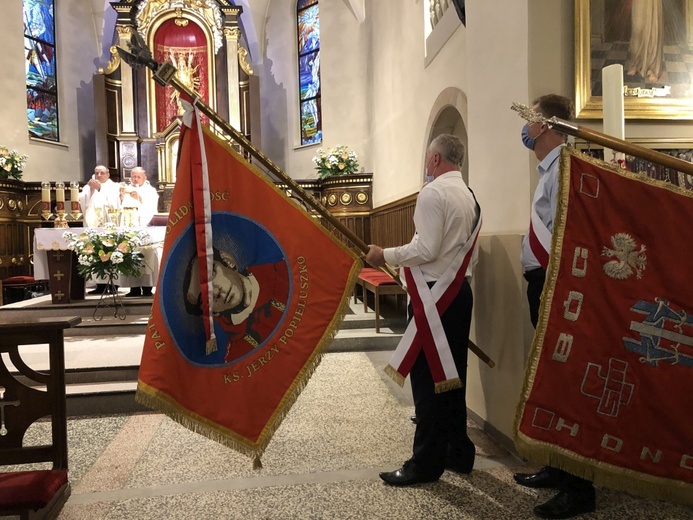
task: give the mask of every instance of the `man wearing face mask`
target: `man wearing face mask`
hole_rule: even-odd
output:
[[[539,181],[533,198],[529,231],[523,238],[521,258],[525,278],[528,282],[527,295],[529,303],[531,321],[535,329],[537,324],[541,297],[549,259],[551,239],[556,211],[558,191],[559,159],[561,149],[565,144],[565,136],[547,125],[539,123],[529,123],[522,128],[522,142],[529,149],[533,151],[540,162],[537,168],[539,175]],[[515,474],[514,479],[521,485],[532,488],[556,488],[560,492],[545,503],[534,507],[534,513],[541,518],[570,518],[577,515],[595,510],[595,489],[590,481],[577,477],[557,468],[547,466],[534,474]],[[547,118],[555,117],[568,121],[572,120],[573,102],[567,98],[552,93],[540,97],[533,102],[533,109]]]

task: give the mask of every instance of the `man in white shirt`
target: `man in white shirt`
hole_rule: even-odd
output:
[[[122,212],[122,225],[126,227],[144,227],[148,225],[158,210],[158,202],[159,196],[156,190],[147,180],[147,174],[144,168],[138,166],[131,170],[130,179],[130,184],[121,188],[120,193]],[[155,260],[154,253],[149,251],[145,251],[145,271],[141,277],[121,277],[121,285],[131,288],[126,297],[152,296],[152,287],[155,283],[158,275],[158,264]]]
[[[469,283],[476,260],[476,250],[470,249],[471,258],[460,289],[440,318],[462,387],[440,393],[435,393],[435,385],[427,359],[422,348],[410,372],[417,421],[412,456],[398,471],[380,473],[380,477],[388,484],[402,486],[439,480],[446,467],[460,473],[471,473],[474,464],[475,448],[466,431],[466,398],[465,393],[469,334],[473,301],[472,291]],[[426,176],[433,179],[420,190],[414,214],[415,234],[410,244],[384,249],[371,244],[365,261],[377,267],[387,263],[394,267],[419,267],[426,283],[430,288],[441,278],[461,250],[467,246],[480,217],[480,209],[473,195],[462,178],[461,169],[465,155],[465,146],[456,136],[444,134],[435,138],[428,147],[425,160]],[[408,314],[410,321],[414,312],[410,302]]]

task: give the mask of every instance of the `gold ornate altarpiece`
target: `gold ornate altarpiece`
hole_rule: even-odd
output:
[[[188,81],[217,112],[250,139],[249,93],[252,70],[247,61],[248,52],[238,21],[243,8],[235,5],[229,0],[121,0],[110,3],[117,14],[116,27],[117,45],[127,49],[133,31],[138,31],[158,61],[175,61],[182,81]],[[114,179],[126,179],[134,166],[143,166],[148,171],[150,182],[164,192],[161,209],[165,211],[170,190],[175,182],[175,169],[180,121],[176,116],[161,118],[162,103],[168,103],[170,93],[155,85],[151,78],[151,71],[144,69],[134,70],[120,60],[114,46],[111,50],[112,60],[98,72],[105,76],[106,122],[106,139],[108,146],[108,166]],[[161,34],[166,31],[179,35],[187,32],[202,35],[202,46],[173,48],[161,44]],[[166,51],[157,53],[155,47]]]

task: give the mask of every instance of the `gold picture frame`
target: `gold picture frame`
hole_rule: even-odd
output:
[[[660,63],[663,71],[660,75],[636,72],[637,67],[630,63],[629,43],[613,39],[615,33],[630,34],[631,18],[630,10],[632,5],[628,0],[575,0],[575,71],[576,117],[583,119],[602,119],[601,78],[592,78],[592,72],[612,63],[622,63],[624,67],[624,114],[626,119],[654,119],[693,120],[693,88],[689,88],[693,80],[693,67],[688,66],[693,60],[693,26],[693,0],[681,0],[675,13],[671,3],[663,2],[661,18],[664,22],[663,38],[686,39],[681,45],[668,45],[664,51],[682,49],[681,53],[675,54],[678,64],[667,61],[672,54],[663,51]],[[672,24],[665,22],[672,17],[678,18],[677,34],[666,34]],[[666,45],[666,39],[659,39],[659,45]]]

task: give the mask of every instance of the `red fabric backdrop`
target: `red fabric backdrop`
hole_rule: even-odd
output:
[[[160,63],[166,61],[170,62],[179,69],[196,68],[193,76],[199,79],[199,85],[191,85],[201,96],[204,101],[209,103],[208,88],[208,81],[209,75],[208,62],[207,40],[202,28],[190,20],[186,26],[179,26],[173,18],[164,22],[157,30],[154,39],[154,59]],[[156,104],[156,132],[162,132],[178,114],[179,108],[175,89],[168,85],[164,87],[156,84],[155,88]],[[180,67],[180,59],[184,66]]]

